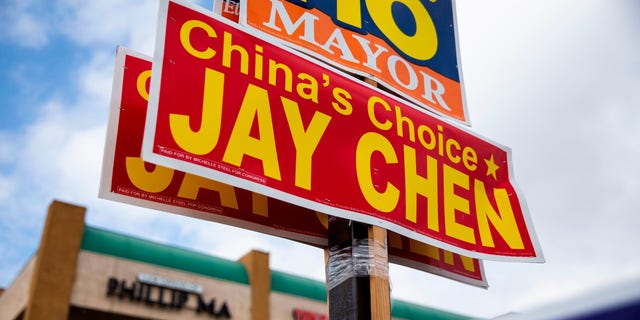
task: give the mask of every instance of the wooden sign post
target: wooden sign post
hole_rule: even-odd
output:
[[[370,278],[371,308],[372,315],[371,319],[380,320],[390,319],[391,310],[390,297],[390,290],[388,268],[388,263],[387,230],[376,226],[368,226],[369,237],[373,242],[381,244],[373,247],[373,256],[376,261],[373,265],[374,269],[371,273]]]
[[[329,243],[327,269],[327,278],[329,318],[334,319],[356,320],[367,319],[386,320],[390,319],[390,295],[388,277],[388,267],[386,229],[340,218],[332,217],[329,220]]]
[[[327,271],[326,275],[327,279],[329,314],[329,319],[361,320],[359,319],[387,320],[391,318],[389,277],[388,276],[388,258],[387,235],[386,229],[379,227],[335,217],[330,217],[328,228]],[[378,86],[374,80],[365,77],[364,81],[370,85]]]

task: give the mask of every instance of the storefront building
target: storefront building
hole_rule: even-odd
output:
[[[327,320],[327,297],[325,283],[269,269],[269,254],[253,250],[237,261],[231,261],[89,226],[84,225],[85,208],[55,201],[50,205],[39,249],[8,288],[0,296],[0,320],[29,319],[120,319],[124,320],[147,319],[252,319]],[[392,304],[392,319],[464,319],[464,316],[396,300]]]

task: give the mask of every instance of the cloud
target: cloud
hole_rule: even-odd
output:
[[[45,27],[41,21],[39,21],[34,17],[27,14],[16,16],[10,36],[14,39],[19,39],[19,43],[25,47],[38,48],[42,47],[47,44],[48,40]]]
[[[158,9],[158,1],[133,1],[125,0],[103,1],[59,0],[59,4],[70,12],[61,23],[61,32],[67,37],[77,43],[86,46],[114,46],[118,44],[130,46],[135,44],[137,50],[150,53],[153,48],[156,27],[155,22]],[[113,43],[113,39],[119,39],[122,43]]]
[[[0,201],[7,201],[9,198],[10,194],[12,194],[13,186],[13,181],[12,181],[7,177],[0,175]]]
[[[9,132],[0,131],[0,141],[4,141],[0,146],[0,168],[5,165],[10,163],[14,161],[13,158],[14,158],[13,153],[16,149],[16,144],[15,146],[14,140],[12,136]]]
[[[0,36],[0,40],[13,41],[22,47],[35,48],[41,48],[48,43],[48,31],[46,22],[39,18],[33,14],[37,4],[32,1],[8,1],[8,3],[4,3],[0,9],[0,28],[5,31]]]
[[[141,1],[121,0],[99,1],[67,0],[57,0],[56,4],[60,7],[60,12],[66,12],[58,25],[60,33],[79,45],[87,47],[97,46],[104,47],[115,47],[115,45],[123,45],[149,55],[153,54],[156,35],[158,7],[159,1]],[[194,1],[205,8],[211,7],[211,0]],[[118,39],[118,43],[113,43],[114,39]]]
[[[107,111],[110,98],[114,70],[115,50],[115,46],[110,50],[105,50],[97,51],[84,66],[82,66],[74,76],[75,84],[81,91],[85,97],[85,101],[82,102],[84,109],[99,109],[103,111]],[[98,123],[104,123],[103,114],[99,114],[100,119]]]
[[[52,39],[60,37],[82,47],[125,45],[129,46],[136,44],[139,50],[148,54],[152,52],[155,41],[156,18],[158,5],[158,1],[138,1],[122,0],[100,1],[56,0],[43,2],[39,1],[21,1],[11,0],[0,9],[0,27],[8,32],[0,37],[5,41],[10,41],[22,47],[37,49],[41,49],[48,45],[55,45]],[[113,39],[119,39],[120,43],[113,44]]]

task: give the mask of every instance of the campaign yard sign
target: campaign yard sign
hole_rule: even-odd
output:
[[[213,0],[213,11],[218,14],[234,22],[238,22],[239,18],[240,10],[240,5],[239,0]]]
[[[524,199],[512,180],[510,150],[380,90],[362,83],[339,71],[271,41],[256,36],[251,30],[238,27],[193,4],[165,0],[161,2],[156,48],[142,151],[142,158],[146,161],[225,183],[331,215],[379,226],[424,243],[478,259],[539,262],[543,260]]]
[[[151,76],[151,58],[119,46],[117,50],[110,114],[99,197],[148,208],[194,217],[295,240],[322,248],[327,248],[327,216],[306,208],[211,180],[143,161],[140,156],[147,106],[149,81]],[[430,246],[397,234],[388,232],[389,261],[480,287],[488,287],[481,261]]]
[[[299,50],[364,77],[373,79],[422,107],[470,126],[464,95],[456,28],[455,1],[451,0],[288,0],[242,0],[240,7],[240,22],[248,26],[282,40]]]

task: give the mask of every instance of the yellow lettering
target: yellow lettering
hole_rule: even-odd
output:
[[[151,70],[147,70],[140,73],[137,78],[136,84],[137,90],[139,94],[144,100],[148,101],[149,97],[149,93],[146,86],[147,82],[151,75]]]
[[[336,101],[332,103],[334,110],[343,115],[349,115],[353,112],[353,108],[349,100],[351,97],[350,93],[344,89],[336,87],[332,91],[333,96]]]
[[[254,75],[255,79],[260,80],[262,80],[263,76],[263,57],[262,55],[263,51],[263,47],[259,45],[255,45],[255,51],[254,57],[255,62],[254,65]]]
[[[432,129],[429,127],[425,125],[420,125],[418,128],[418,138],[423,147],[424,147],[428,150],[432,150],[435,148],[436,142],[436,138],[434,133]],[[424,134],[427,133],[429,137],[428,143],[427,140],[426,141]]]
[[[125,161],[127,174],[131,182],[139,189],[147,192],[156,193],[164,191],[168,187],[172,180],[174,172],[174,170],[161,166],[155,165],[153,171],[148,172],[145,167],[145,162],[139,157],[126,157]]]
[[[468,200],[459,196],[455,192],[455,187],[457,186],[467,190],[469,189],[469,177],[465,174],[445,164],[443,167],[443,183],[444,205],[445,234],[449,236],[472,244],[476,243],[474,232],[472,228],[464,225],[457,222],[456,217],[456,212],[460,212],[465,214],[470,215],[469,204]]]
[[[466,256],[458,255],[460,258],[462,262],[464,269],[469,270],[467,271],[475,272],[475,267],[473,258],[468,257]]]
[[[298,79],[304,81],[299,83],[296,86],[296,90],[299,96],[304,99],[314,101],[312,102],[318,103],[318,83],[316,79],[312,76],[308,74],[304,73],[298,74]]]
[[[413,142],[415,141],[415,136],[414,125],[411,119],[402,115],[400,107],[396,106],[395,107],[396,121],[397,131],[397,135],[400,137],[404,137],[403,124],[404,123],[406,123],[409,131],[409,140]]]
[[[297,102],[281,97],[282,102],[287,120],[296,150],[295,185],[304,189],[311,190],[312,156],[332,117],[316,111],[307,128],[305,130],[301,117]]]
[[[368,11],[375,24],[389,40],[399,49],[408,56],[417,60],[428,60],[434,56],[438,48],[438,36],[433,22],[430,15],[420,0],[365,0]],[[400,2],[410,10],[414,17],[413,21],[416,23],[416,31],[412,34],[406,34],[403,30],[399,28],[393,16],[392,6],[396,2]]]
[[[361,17],[361,1],[345,0],[337,0],[336,3],[336,16],[337,20],[354,27],[360,29],[362,28]]]
[[[372,132],[367,132],[359,140],[356,150],[356,170],[358,182],[363,195],[369,204],[373,207],[382,212],[391,212],[397,205],[399,198],[399,189],[388,181],[383,192],[377,190],[372,178],[371,157],[374,152],[379,151],[384,157],[386,163],[394,164],[398,162],[397,156],[390,142],[382,135]]]
[[[444,141],[443,143],[444,137],[443,132],[443,128],[441,125],[437,125],[438,133],[437,138],[438,150],[438,154],[441,156],[445,155],[444,154]]]
[[[388,120],[381,122],[378,121],[375,115],[375,106],[379,104],[383,106],[386,111],[391,111],[391,108],[385,100],[376,96],[373,96],[369,98],[367,107],[369,118],[372,124],[381,130],[389,130],[392,126],[392,122]]]
[[[494,195],[495,201],[498,207],[498,212],[496,212],[488,199],[484,184],[482,181],[476,179],[474,183],[474,192],[478,223],[478,227],[482,244],[488,247],[495,247],[489,226],[489,221],[491,221],[491,225],[496,229],[511,249],[524,249],[523,243],[509,200],[508,195],[505,189],[497,188],[494,189]]]
[[[439,261],[443,259],[446,264],[455,265],[454,256],[452,252],[446,250],[442,250],[436,247],[416,241],[417,240],[410,239],[409,241],[410,251],[414,253],[434,259]],[[473,272],[475,271],[474,263],[472,258],[464,256],[457,255],[461,259],[464,269]],[[440,250],[443,253],[441,258]]]
[[[444,250],[443,251],[443,258],[444,262],[450,265],[454,265],[454,260],[453,255],[451,252]]]
[[[475,267],[472,258],[460,255],[457,255],[461,260],[464,269],[471,272],[475,272]],[[443,250],[444,262],[450,265],[454,265],[454,255],[451,251]]]
[[[180,30],[180,40],[183,47],[188,53],[195,57],[206,60],[206,59],[210,59],[217,53],[209,47],[201,51],[194,48],[191,43],[190,38],[191,33],[195,28],[199,28],[205,31],[207,35],[211,38],[216,38],[217,34],[213,28],[207,24],[201,21],[197,20],[189,20],[183,24]]]
[[[320,212],[316,211],[316,217],[317,217],[319,222],[322,224],[325,229],[328,229],[329,222],[329,218],[327,215]]]
[[[253,213],[264,217],[268,217],[268,197],[264,195],[256,193],[252,193],[252,205]]]
[[[405,144],[404,149],[405,181],[406,192],[405,196],[406,206],[406,219],[415,223],[417,220],[417,196],[421,195],[427,198],[427,224],[428,228],[435,231],[439,231],[438,204],[438,183],[437,160],[429,156],[426,156],[426,165],[427,173],[425,178],[417,174],[416,157],[416,150],[406,145]]]
[[[440,260],[440,256],[439,249],[436,247],[431,246],[417,241],[410,238],[409,243],[410,251],[436,260]]]
[[[273,86],[277,86],[277,80],[278,70],[282,71],[284,75],[285,79],[285,84],[284,89],[289,92],[292,92],[292,72],[290,68],[285,64],[281,63],[277,63],[277,62],[273,60],[269,60],[269,68],[268,83]]]
[[[236,45],[232,44],[232,36],[229,32],[224,32],[223,41],[223,52],[222,65],[228,68],[232,67],[231,66],[231,57],[233,52],[235,52],[239,55],[240,59],[240,70],[244,75],[248,74],[248,53],[246,49],[240,45]]]
[[[466,168],[471,171],[475,171],[477,168],[477,154],[475,150],[471,147],[466,146],[463,150],[462,155],[463,163]]]
[[[224,86],[224,74],[206,67],[203,95],[203,101],[201,122],[199,131],[192,131],[190,124],[190,115],[170,114],[169,119],[170,129],[172,136],[177,144],[184,150],[191,153],[199,155],[207,154],[213,150],[217,143],[219,137],[222,113],[222,102],[223,98],[222,94]]]
[[[224,162],[240,167],[245,154],[253,157],[262,161],[264,175],[279,180],[281,179],[280,170],[278,162],[273,126],[268,93],[265,89],[250,84],[247,89],[234,126],[229,139],[228,145],[223,157]],[[255,138],[250,135],[254,119],[257,119],[259,139]]]
[[[461,147],[459,143],[454,139],[449,139],[446,141],[446,145],[445,147],[447,155],[450,161],[451,161],[456,164],[460,162],[461,159],[459,155],[454,155],[451,150],[452,145],[453,146],[455,150],[460,151]]]

